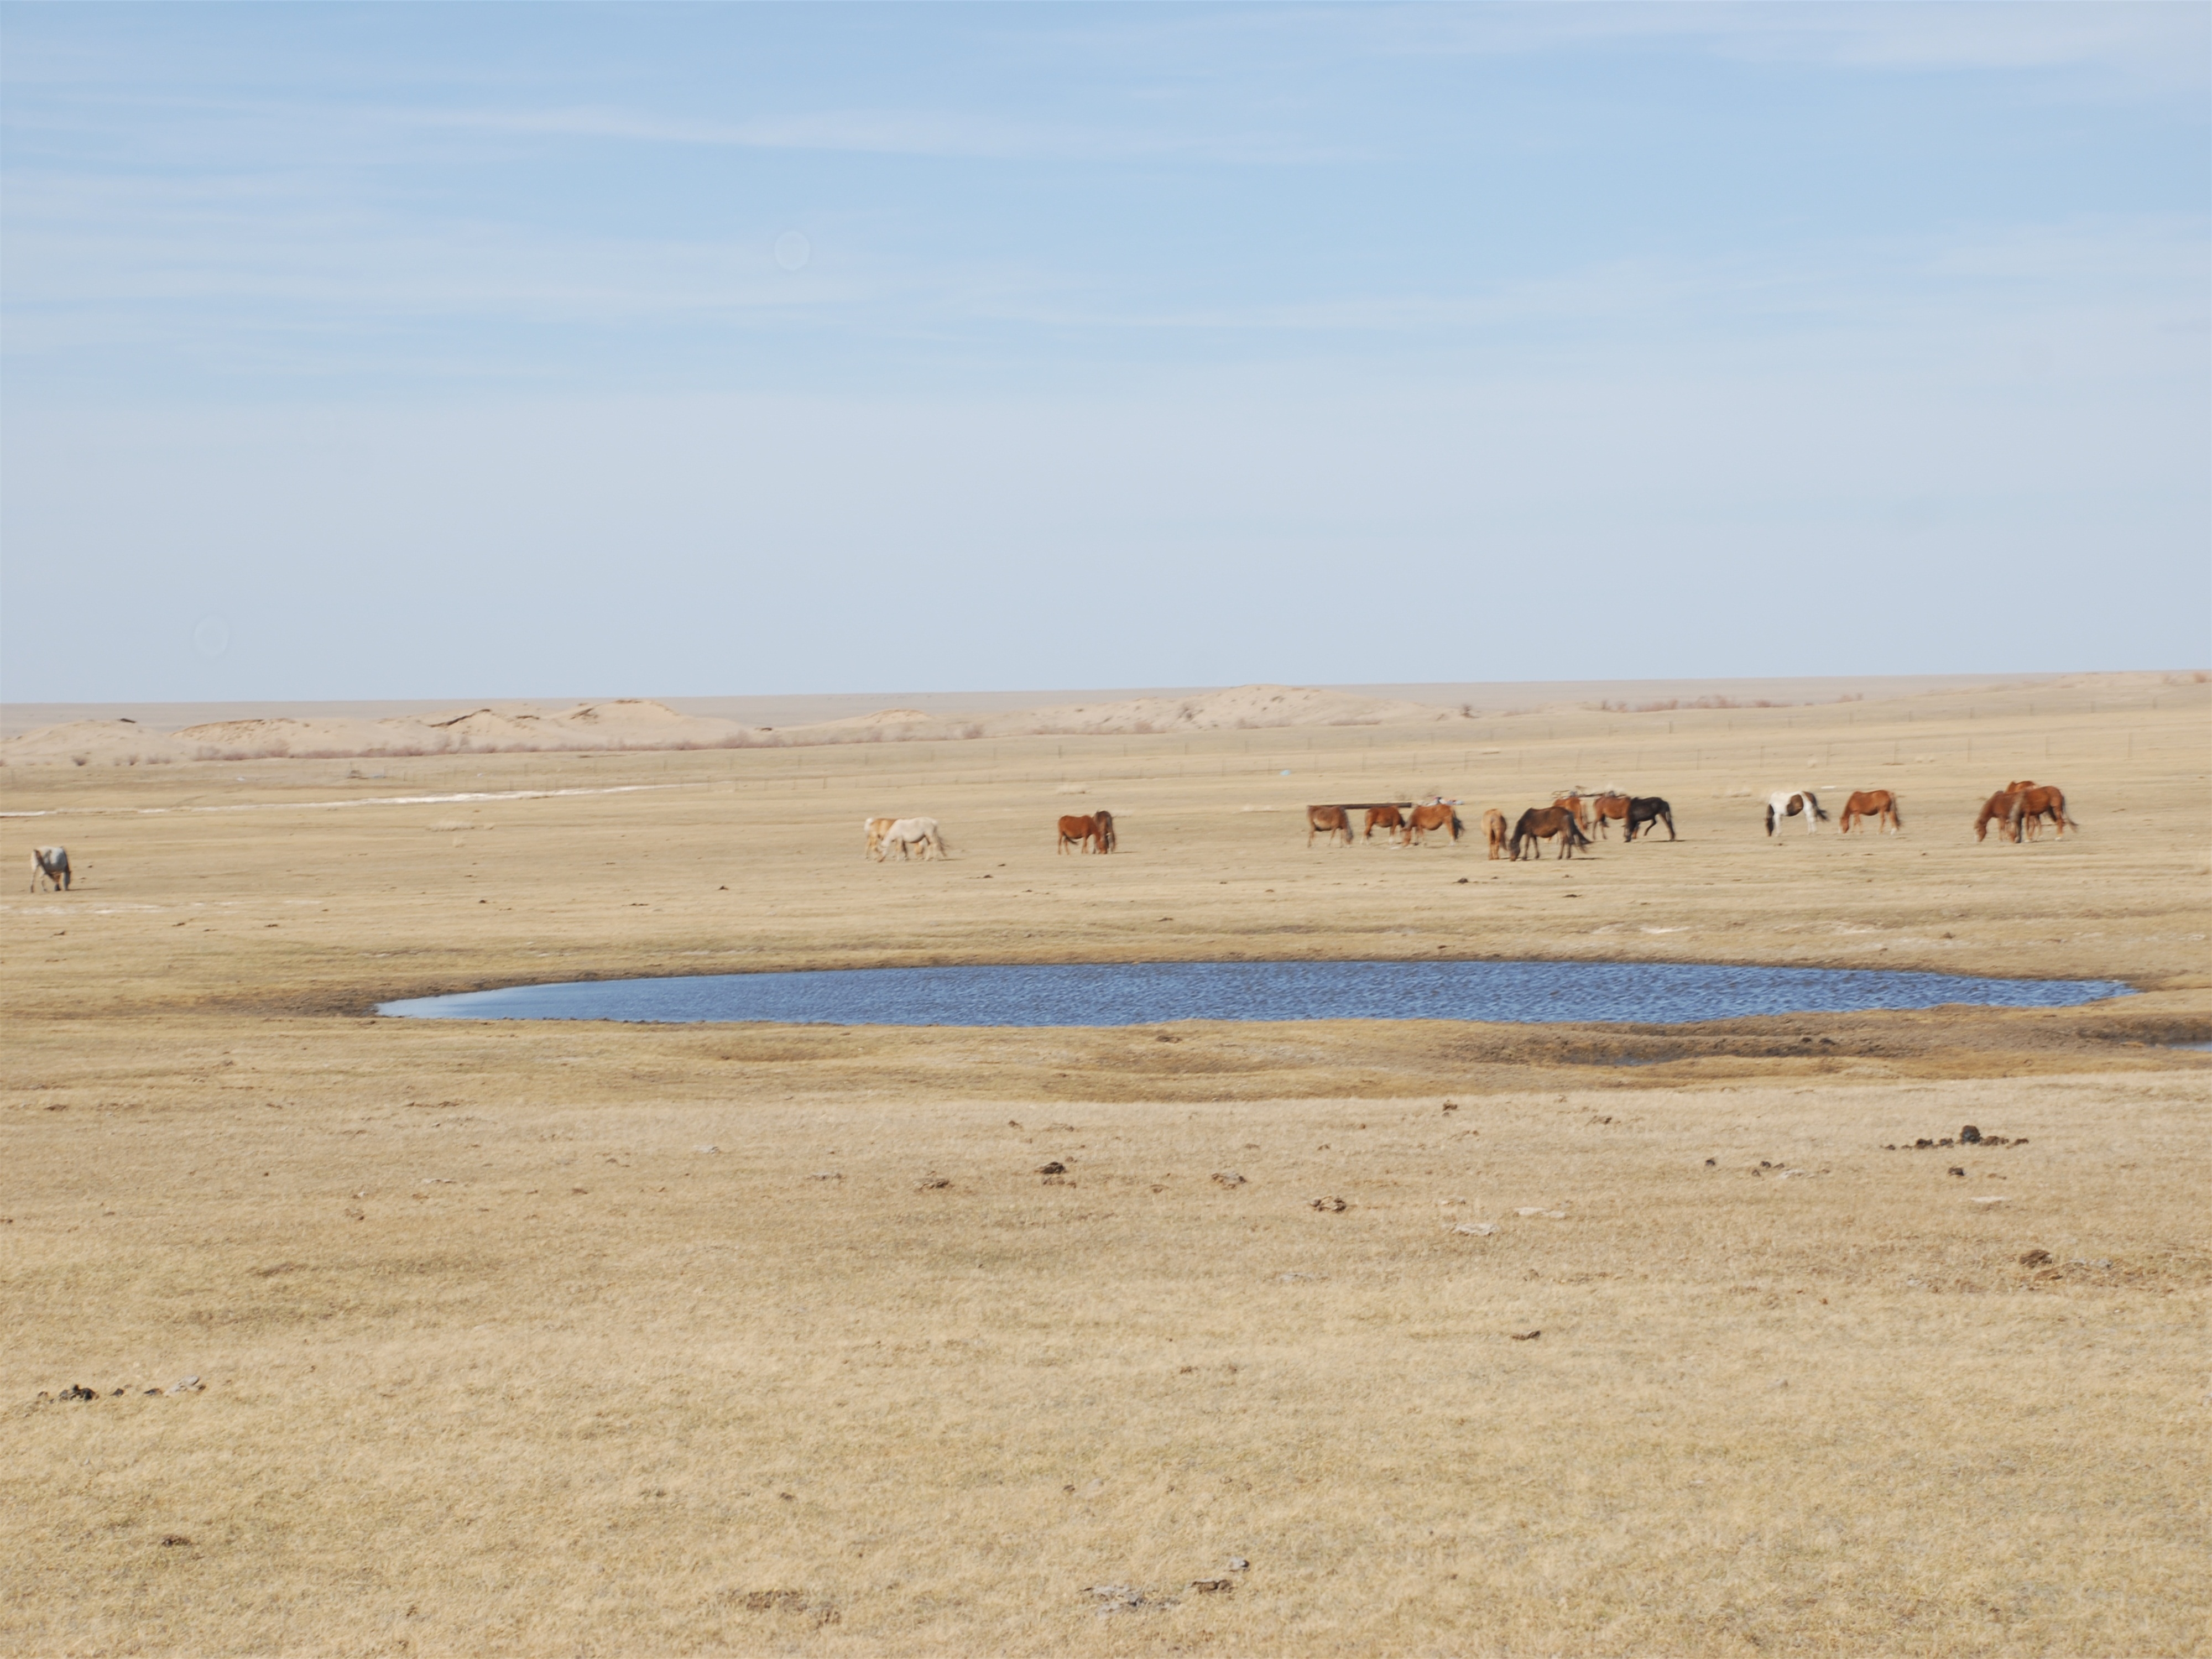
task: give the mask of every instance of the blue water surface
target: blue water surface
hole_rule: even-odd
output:
[[[2107,981],[2012,980],[1908,971],[1581,962],[1243,962],[963,966],[828,970],[600,981],[513,988],[387,1002],[379,1012],[411,1018],[601,1020],[659,1023],[744,1022],[911,1026],[1111,1026],[1197,1020],[1432,1019],[1500,1022],[1622,1022],[1670,1024],[1784,1013],[1928,1008],[1952,1003],[2012,1007],[2060,1007],[2129,993],[2125,984]]]

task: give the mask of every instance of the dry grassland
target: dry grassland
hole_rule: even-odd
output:
[[[0,1650],[27,1653],[2193,1653],[2207,1649],[2207,1103],[2212,1033],[2212,687],[2145,678],[1793,709],[1534,715],[1455,730],[1328,730],[655,756],[466,757],[366,767],[306,762],[0,775],[19,842],[69,845],[78,890],[5,900],[0,1373]],[[1448,956],[1791,962],[2127,979],[2145,994],[2080,1011],[1804,1017],[1680,1029],[1342,1023],[1039,1032],[388,1022],[380,999],[534,978],[956,961],[1357,957]],[[1685,839],[1516,867],[1459,848],[1307,849],[1302,804],[1441,792],[1516,810],[1572,781],[1668,795]],[[1896,787],[1902,837],[1761,833],[1769,787]],[[2084,833],[2015,848],[1971,839],[1980,797],[2019,775],[2062,782]],[[865,864],[859,818],[884,810],[939,816],[958,855],[945,864]],[[1116,857],[1054,858],[1052,819],[1104,805],[1121,823]],[[390,805],[315,803],[529,787],[629,792]],[[2019,1144],[1885,1151],[1971,1123]]]

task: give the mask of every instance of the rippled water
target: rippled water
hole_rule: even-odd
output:
[[[1442,1019],[1477,1021],[1680,1023],[1765,1014],[1926,1008],[1950,1003],[2032,1008],[2067,1006],[2128,993],[2118,981],[2012,980],[1914,972],[1668,963],[1359,961],[1008,965],[836,970],[601,981],[506,988],[384,1003],[380,1013],[418,1018],[983,1026],[1128,1025],[1189,1020]]]

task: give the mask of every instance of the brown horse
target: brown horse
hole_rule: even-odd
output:
[[[1420,844],[1428,831],[1446,830],[1455,843],[1462,833],[1463,826],[1452,803],[1438,804],[1413,807],[1407,821],[1407,839],[1412,844]]]
[[[1557,858],[1571,858],[1575,848],[1589,846],[1589,838],[1583,833],[1571,809],[1557,806],[1545,809],[1532,808],[1523,812],[1515,828],[1510,842],[1510,856],[1516,861],[1524,857],[1541,859],[1541,842],[1555,836],[1560,837]]]
[[[2008,787],[2016,799],[2012,815],[2016,840],[2022,831],[2030,838],[2035,837],[2042,819],[2048,817],[2060,837],[2070,828],[2078,830],[2079,825],[2067,815],[2063,790],[2055,786],[2039,786],[2027,780]]]
[[[1580,829],[1587,835],[1591,828],[1591,819],[1589,804],[1578,792],[1570,792],[1556,796],[1553,805],[1568,810],[1573,814]]]
[[[1093,814],[1097,831],[1098,851],[1102,854],[1111,854],[1117,848],[1117,834],[1113,816],[1109,811],[1101,809]]]
[[[1839,822],[1839,833],[1848,833],[1863,817],[1874,816],[1877,822],[1877,834],[1885,830],[1901,833],[1901,819],[1897,796],[1889,790],[1856,791],[1850,796],[1843,808]]]
[[[1993,821],[1996,823],[2002,838],[2017,842],[2021,833],[2015,810],[2020,799],[2019,793],[2012,790],[2001,790],[1992,794],[1982,807],[1974,826],[1978,842],[1985,841],[1989,826]]]
[[[1404,824],[1404,820],[1397,806],[1390,805],[1367,807],[1365,811],[1362,840],[1370,840],[1377,827],[1386,830],[1390,844],[1397,844]]]
[[[1502,811],[1493,808],[1484,811],[1482,821],[1486,834],[1489,860],[1498,860],[1505,850],[1508,841],[1508,822]]]
[[[1585,829],[1591,827],[1591,820],[1601,836],[1607,835],[1608,820],[1623,823],[1625,831],[1628,823],[1631,797],[1613,792],[1607,792],[1591,799],[1589,804],[1590,816],[1583,821]]]
[[[1057,853],[1066,853],[1073,848],[1083,852],[1103,851],[1101,830],[1096,816],[1062,816],[1058,822]]]
[[[1352,832],[1349,816],[1345,807],[1334,805],[1308,805],[1309,847],[1312,846],[1316,835],[1326,835],[1328,844],[1334,844],[1336,836],[1342,835],[1344,846],[1352,844]]]

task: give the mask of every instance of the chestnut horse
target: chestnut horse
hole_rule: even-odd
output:
[[[1352,845],[1352,834],[1349,815],[1344,807],[1334,805],[1308,805],[1309,847],[1312,846],[1316,835],[1326,835],[1328,844],[1334,844],[1336,837],[1341,834],[1345,846]]]
[[[1531,808],[1524,811],[1516,826],[1510,841],[1511,857],[1516,861],[1524,857],[1541,859],[1541,842],[1557,835],[1560,842],[1556,856],[1561,859],[1571,858],[1575,848],[1590,845],[1571,810],[1557,805],[1545,809]]]
[[[1493,808],[1486,811],[1482,817],[1490,860],[1498,860],[1508,843],[1508,822],[1502,811]]]
[[[1059,817],[1056,853],[1066,853],[1073,847],[1082,852],[1104,851],[1103,837],[1097,816],[1070,816]]]
[[[1556,796],[1553,805],[1565,808],[1572,812],[1580,829],[1587,835],[1591,828],[1591,819],[1589,804],[1578,791],[1572,791]]]
[[[1388,832],[1387,839],[1394,845],[1398,843],[1405,823],[1396,805],[1384,805],[1365,809],[1363,840],[1370,840],[1376,829],[1380,827]]]
[[[2033,839],[2043,818],[2048,817],[2061,837],[2069,827],[2078,830],[2079,825],[2067,816],[2063,790],[2055,786],[2039,786],[2030,781],[2021,781],[2008,785],[2008,792],[2016,796],[2013,817],[2016,841],[2021,831]]]
[[[1608,820],[1622,821],[1625,830],[1628,821],[1631,798],[1615,792],[1607,792],[1591,799],[1589,804],[1591,814],[1601,836],[1606,835]]]
[[[1867,816],[1875,817],[1878,834],[1885,830],[1901,833],[1901,817],[1897,796],[1889,790],[1856,791],[1848,798],[1838,821],[1839,833],[1849,833],[1860,819]]]
[[[2018,842],[2021,834],[2016,811],[2020,799],[2019,791],[2000,790],[1992,794],[1982,807],[1974,826],[1978,842],[1985,841],[1989,826],[1993,821],[1997,823],[2001,838]]]
[[[1116,848],[1119,842],[1113,816],[1109,811],[1101,809],[1093,814],[1097,830],[1098,851],[1103,854],[1112,854]]]
[[[1450,839],[1455,843],[1463,831],[1463,825],[1451,802],[1413,807],[1409,816],[1406,834],[1408,843],[1419,844],[1428,831],[1440,830],[1448,831]]]

